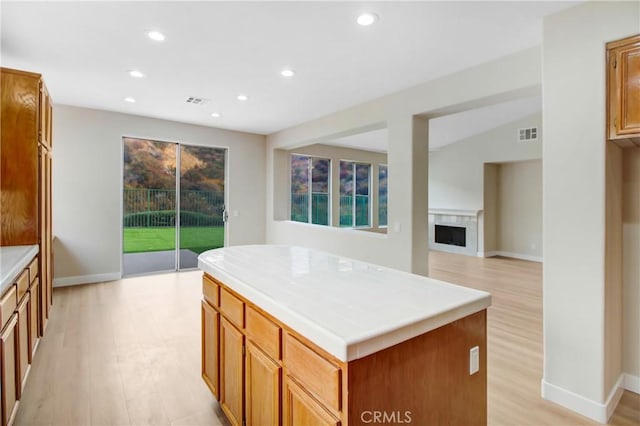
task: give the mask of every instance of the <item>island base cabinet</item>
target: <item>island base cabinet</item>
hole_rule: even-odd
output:
[[[243,390],[244,376],[244,335],[230,322],[223,316],[220,321],[220,405],[232,425],[239,426],[243,424],[244,402],[244,394]]]
[[[280,387],[281,367],[256,346],[250,342],[246,343],[246,368],[245,372],[246,380],[246,424],[250,426],[271,425],[280,425]]]
[[[306,425],[354,425],[374,423],[427,425],[447,425],[484,426],[487,422],[487,371],[486,308],[437,328],[368,355],[346,362],[335,357],[289,327],[271,314],[229,289],[219,281],[215,281],[220,287],[220,306],[212,306],[206,297],[202,304],[203,338],[203,378],[214,394],[219,397],[220,406],[231,424],[252,426],[275,425],[295,426]],[[470,356],[479,352],[478,370],[470,373]]]
[[[219,314],[203,299],[202,304],[202,378],[218,401],[220,399],[219,390],[219,358],[218,354],[219,344],[218,338],[219,320]]]
[[[360,424],[379,417],[391,423],[406,423],[420,425],[448,425],[483,426],[487,424],[487,390],[486,311],[483,310],[411,339],[349,363],[348,372],[348,390],[349,424]],[[479,349],[479,370],[470,374],[470,350],[475,347]]]
[[[13,314],[6,324],[0,336],[1,389],[1,406],[2,410],[1,417],[3,426],[10,424],[12,420],[16,406],[17,398],[17,381],[16,358],[17,352],[16,329],[18,320],[17,314]]]
[[[332,415],[318,402],[301,387],[296,382],[293,378],[287,375],[285,389],[283,424],[285,426],[313,425],[322,426],[338,426],[342,423]]]

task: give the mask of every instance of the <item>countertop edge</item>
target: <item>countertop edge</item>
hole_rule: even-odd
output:
[[[4,246],[0,247],[2,249],[9,247],[16,248],[20,248],[24,249],[24,252],[20,254],[19,258],[10,264],[8,267],[3,264],[2,279],[0,283],[0,295],[4,293],[6,289],[10,286],[23,270],[28,266],[31,261],[39,252],[39,246],[37,245],[13,246]],[[8,268],[8,272],[4,269]]]
[[[199,259],[198,266],[200,270],[209,274],[220,281],[255,305],[269,313],[289,327],[315,343],[315,344],[343,362],[349,362],[361,358],[436,329],[450,323],[481,311],[489,307],[491,303],[491,294],[484,292],[482,296],[471,298],[460,305],[410,324],[379,333],[375,333],[356,342],[348,342],[293,311],[286,306],[279,303],[252,286],[242,282],[229,274]]]

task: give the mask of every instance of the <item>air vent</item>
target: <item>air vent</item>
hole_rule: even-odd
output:
[[[522,128],[518,130],[518,142],[525,142],[534,141],[538,139],[538,128],[536,127],[532,127],[530,128]]]
[[[186,103],[188,104],[195,105],[204,105],[208,103],[210,101],[207,99],[196,97],[189,97],[186,99]]]

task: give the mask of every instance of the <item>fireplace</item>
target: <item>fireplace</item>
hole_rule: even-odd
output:
[[[429,209],[429,249],[473,256],[477,256],[479,247],[479,232],[482,228],[480,221],[481,210]]]
[[[457,246],[466,247],[466,228],[457,226],[450,226],[435,224],[435,242],[437,243]]]

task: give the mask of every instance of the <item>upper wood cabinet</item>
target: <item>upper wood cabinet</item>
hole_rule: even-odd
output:
[[[624,39],[607,43],[607,57],[608,61],[607,74],[608,88],[607,92],[608,102],[607,127],[608,131],[608,139],[617,141],[624,146],[630,146],[634,144],[640,146],[640,34]]]
[[[39,264],[38,264],[40,283],[38,297],[30,296],[40,306],[35,306],[38,311],[38,324],[33,326],[43,335],[52,302],[52,285],[53,275],[52,252],[52,116],[52,103],[46,86],[40,74],[4,68],[0,68],[1,91],[0,140],[0,245],[6,246],[39,244]]]
[[[52,110],[51,99],[47,87],[41,79],[40,84],[39,113],[39,142],[48,149],[52,150]]]
[[[2,68],[0,72],[1,88],[1,107],[0,126],[2,130],[0,138],[0,147],[1,223],[0,246],[38,244],[38,149],[39,133],[40,75]]]

